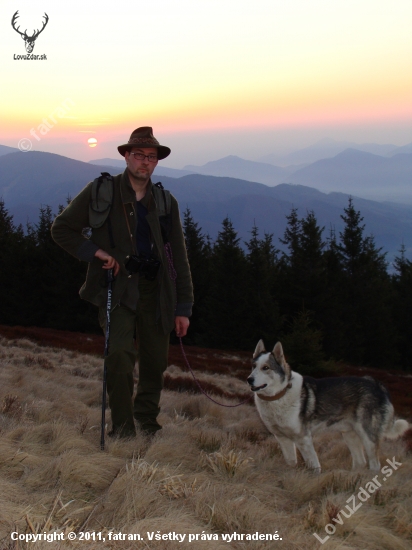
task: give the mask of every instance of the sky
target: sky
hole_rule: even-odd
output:
[[[400,146],[412,142],[412,0],[253,0],[158,0],[154,3],[125,0],[118,3],[73,0],[69,3],[46,0],[2,0],[0,7],[0,144],[27,149],[51,152],[86,161],[103,157],[118,158],[117,145],[127,142],[132,131],[139,126],[152,126],[158,140],[172,149],[172,155],[162,164],[180,169],[187,164],[200,164],[232,154],[253,160],[272,153],[281,154],[310,145],[324,138],[362,143],[392,143]],[[12,28],[11,19],[18,10],[15,27],[31,36],[35,29],[40,29],[46,12],[50,20],[37,39],[32,53],[48,59],[26,60],[17,57],[27,55],[22,37]],[[92,137],[98,142],[92,149],[87,142]]]

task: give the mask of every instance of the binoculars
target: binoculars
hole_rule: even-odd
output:
[[[147,280],[152,281],[156,278],[161,262],[157,258],[153,256],[148,257],[142,256],[132,255],[128,257],[125,267],[131,277],[132,274],[138,273],[146,278]]]

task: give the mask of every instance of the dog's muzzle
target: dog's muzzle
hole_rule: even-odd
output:
[[[250,386],[252,391],[255,392],[259,390],[264,389],[267,385],[268,384],[264,384],[260,386],[254,386],[254,379],[253,377],[249,377],[247,380],[247,381]]]

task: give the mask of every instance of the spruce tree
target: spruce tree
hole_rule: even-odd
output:
[[[282,336],[282,343],[286,358],[292,369],[297,371],[302,374],[315,376],[322,371],[322,362],[324,358],[324,353],[322,347],[323,332],[316,327],[310,314],[306,309],[301,309],[288,323],[289,325],[286,330],[286,334]]]
[[[339,314],[345,307],[344,279],[344,275],[340,252],[338,248],[338,243],[334,227],[330,227],[330,232],[324,252],[324,258],[327,276],[327,283],[324,295],[324,306],[322,314],[322,328],[324,336],[323,344],[326,355],[338,359],[344,358],[345,353],[346,340],[345,337],[345,324],[342,315]]]
[[[68,254],[53,241],[50,230],[54,217],[50,206],[43,206],[40,210],[38,223],[27,225],[27,234],[23,236],[18,259],[18,271],[19,275],[13,282],[13,287],[18,296],[15,306],[7,318],[7,324],[18,324],[28,326],[50,327],[65,330],[93,332],[100,331],[97,320],[97,312],[94,306],[80,299],[78,293],[86,275],[87,264],[80,262]]]
[[[406,248],[402,243],[399,255],[395,257],[394,264],[395,272],[392,277],[392,281],[394,289],[393,312],[393,318],[398,338],[398,346],[400,357],[400,364],[404,369],[412,370],[412,341],[411,337],[412,317],[412,262],[406,258]]]
[[[0,199],[0,285],[2,297],[0,312],[0,323],[5,324],[18,324],[20,306],[22,297],[21,292],[22,288],[21,279],[25,250],[24,235],[22,225],[16,227],[13,221],[13,216],[9,214],[2,199]]]
[[[364,236],[365,226],[360,212],[355,210],[352,198],[349,198],[349,203],[341,217],[345,223],[343,232],[340,233],[340,242],[337,246],[343,275],[341,292],[342,296],[340,313],[345,325],[345,355],[348,359],[362,363],[369,363],[377,366],[393,360],[396,356],[395,347],[396,342],[391,315],[391,303],[392,295],[390,281],[387,271],[387,264],[381,248],[376,248],[373,236]]]
[[[194,220],[188,207],[184,213],[183,228],[187,252],[191,273],[194,290],[194,301],[193,310],[188,333],[186,340],[192,343],[200,345],[204,344],[203,334],[206,329],[206,325],[204,317],[205,313],[205,304],[209,291],[211,245],[207,237],[202,233],[198,223]]]
[[[252,349],[262,337],[267,343],[276,339],[280,324],[278,303],[276,299],[278,292],[278,283],[277,252],[273,244],[273,234],[265,234],[263,239],[259,239],[258,229],[255,224],[251,231],[251,239],[245,243],[248,251],[247,255],[246,288],[245,301],[248,308],[247,319],[249,330],[245,341]]]
[[[22,273],[22,277],[25,282],[24,287],[24,316],[26,325],[60,328],[59,318],[62,314],[61,302],[63,297],[59,291],[60,267],[58,259],[60,255],[58,248],[52,239],[50,230],[54,217],[50,206],[45,205],[40,208],[39,219],[36,224],[29,224],[26,239],[26,266]]]
[[[292,263],[298,254],[299,253],[301,237],[301,221],[298,217],[298,211],[296,208],[292,208],[291,213],[286,216],[287,221],[287,225],[285,230],[283,239],[278,238],[282,244],[286,245],[289,250],[289,255],[284,254],[283,257],[285,263]]]
[[[13,216],[9,214],[9,213],[5,206],[4,200],[0,198],[0,253],[4,252],[4,247],[7,246],[8,241],[15,231],[15,227],[13,221]]]
[[[209,346],[221,348],[247,349],[245,342],[250,325],[247,316],[248,308],[245,302],[246,286],[246,260],[245,255],[239,244],[240,240],[230,220],[227,216],[222,223],[222,227],[213,246],[210,265],[210,290],[207,300],[206,312],[207,330],[206,337]]]
[[[318,226],[317,220],[313,211],[308,212],[305,218],[299,219],[296,209],[292,209],[291,213],[287,218],[288,222],[283,239],[279,240],[289,248],[289,254],[284,253],[281,264],[282,284],[282,313],[289,315],[294,315],[303,309],[310,310],[317,320],[321,319],[324,306],[324,298],[327,281],[326,265],[323,250],[325,246],[322,236],[324,229]]]

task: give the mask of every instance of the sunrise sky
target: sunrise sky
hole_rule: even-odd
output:
[[[19,141],[30,139],[34,150],[53,152],[83,160],[118,156],[116,145],[126,142],[132,130],[138,126],[151,125],[158,140],[171,147],[172,154],[164,165],[179,168],[187,164],[201,164],[232,153],[250,159],[310,145],[322,138],[403,145],[412,141],[412,0],[254,0],[175,0],[104,2],[33,0],[3,1],[0,7],[1,32],[0,37],[0,144],[17,147]],[[19,10],[17,25],[29,34],[41,27],[44,11],[50,16],[48,24],[35,43],[33,54],[48,56],[44,61],[15,60],[17,56],[26,54],[23,40],[11,25],[12,15]],[[45,118],[50,126],[44,136],[38,132]],[[97,147],[91,149],[86,142],[90,138],[97,139]],[[29,133],[33,128],[40,140]]]

